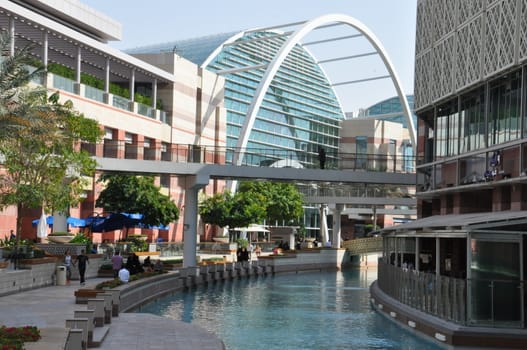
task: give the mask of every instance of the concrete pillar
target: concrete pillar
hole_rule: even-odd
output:
[[[344,206],[343,204],[337,204],[336,203],[335,208],[332,209],[333,219],[333,230],[331,242],[332,242],[332,247],[335,248],[340,248],[341,246],[341,214],[343,210]]]
[[[132,68],[130,72],[129,91],[129,97],[130,101],[134,102],[135,86],[135,68]]]
[[[43,31],[42,44],[42,62],[44,67],[44,71],[47,72],[48,62],[48,43],[49,45],[48,33],[47,31]],[[47,86],[46,82],[45,85]]]
[[[110,58],[108,57],[106,57],[105,74],[105,79],[104,90],[107,95],[109,93],[110,79]]]
[[[65,214],[57,212],[53,212],[53,232],[67,232],[67,218]]]
[[[10,56],[14,56],[15,50],[15,21],[13,17],[11,17],[13,16],[9,17],[9,25],[10,45]]]
[[[321,204],[320,209],[320,241],[322,242],[322,246],[326,246],[325,245],[329,238],[328,233],[327,217],[327,213],[328,207],[327,209],[327,204]]]
[[[153,79],[155,80],[152,83],[152,108],[155,109],[156,109],[157,93],[157,79]]]
[[[198,193],[200,189],[209,184],[209,175],[198,174],[194,176],[187,177],[187,184],[185,192],[184,224],[184,229],[183,236],[184,234],[183,268],[192,267],[197,265],[196,258],[197,233],[198,213]]]
[[[82,55],[82,49],[79,45],[77,48],[76,67],[76,76],[75,80],[77,84],[80,84],[81,82],[81,73]]]

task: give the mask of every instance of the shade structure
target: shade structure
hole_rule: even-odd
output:
[[[66,221],[69,226],[74,227],[83,227],[87,226],[86,221],[83,219],[72,217],[68,217]],[[51,216],[44,216],[45,220],[43,220],[43,222],[45,221],[47,226],[53,226],[53,216],[49,215]],[[32,226],[38,226],[41,221],[42,217],[42,215],[40,219],[36,219],[32,221]]]
[[[46,216],[43,210],[42,213],[42,214],[39,220],[36,221],[38,221],[37,228],[37,237],[39,238],[43,238],[47,237],[48,225]]]
[[[248,227],[236,228],[235,227],[234,231],[249,232],[270,232],[270,231],[261,226],[257,225],[252,225]]]

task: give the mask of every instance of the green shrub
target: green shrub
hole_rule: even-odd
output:
[[[47,69],[51,73],[64,77],[71,80],[75,80],[75,71],[72,69],[62,65],[54,63],[49,63]],[[82,84],[96,88],[100,90],[104,90],[104,81],[96,77],[83,72],[81,72],[81,82]],[[114,83],[110,83],[109,92],[114,95],[129,99],[130,95],[129,89]],[[152,105],[152,98],[139,93],[134,93],[134,101],[140,103],[150,106]],[[163,105],[161,100],[156,101],[156,107],[161,110]]]
[[[119,278],[115,278],[115,279],[108,280],[97,284],[95,288],[99,290],[106,289],[111,289],[121,285],[125,283],[121,282]],[[162,274],[167,273],[167,271],[153,271],[149,272],[145,272],[136,274],[130,276],[129,282],[130,282],[150,277]]]

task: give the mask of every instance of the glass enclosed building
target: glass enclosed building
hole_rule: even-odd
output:
[[[344,113],[333,89],[324,72],[309,52],[300,45],[296,45],[279,68],[267,91],[250,132],[243,163],[253,165],[268,165],[283,159],[291,160],[304,167],[318,166],[318,151],[320,147],[325,149],[329,161],[337,154],[339,143],[339,123],[344,117]],[[255,31],[243,33],[229,33],[138,48],[128,51],[132,53],[142,53],[173,52],[225,77],[225,105],[227,112],[227,146],[231,151],[238,149],[240,133],[250,106],[267,67],[276,55],[287,38],[274,31]],[[232,161],[232,152],[227,156],[227,162]]]

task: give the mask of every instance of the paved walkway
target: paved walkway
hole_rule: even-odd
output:
[[[224,346],[221,340],[213,334],[197,326],[155,315],[135,313],[122,313],[116,318],[112,318],[109,331],[100,349],[105,350],[188,350],[192,349],[215,350],[223,350]],[[65,327],[65,319],[72,318],[75,310],[83,310],[87,306],[75,304],[74,291],[80,288],[78,281],[72,281],[72,285],[64,286],[52,286],[0,297],[0,325],[13,326],[33,325],[40,328]],[[87,285],[82,288],[89,288],[106,279],[96,278],[87,281]]]

